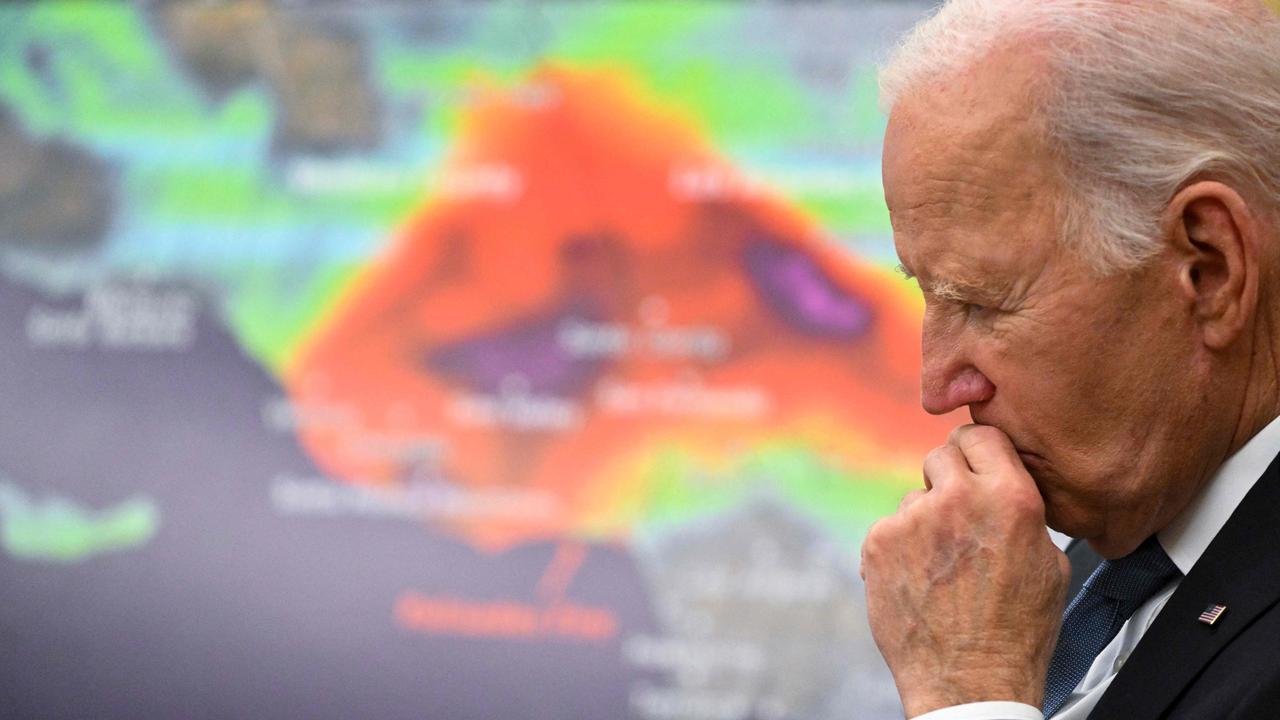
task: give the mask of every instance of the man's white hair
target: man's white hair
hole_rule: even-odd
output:
[[[1160,250],[1158,219],[1175,192],[1197,178],[1212,178],[1227,182],[1263,212],[1280,215],[1280,19],[1253,0],[949,0],[904,39],[881,72],[881,107],[888,113],[900,97],[956,76],[999,47],[1026,47],[1047,62],[1046,86],[1036,99],[1052,150],[1063,160],[1062,175],[1069,193],[1060,206],[1064,241],[1079,251],[1102,273],[1138,267]]]

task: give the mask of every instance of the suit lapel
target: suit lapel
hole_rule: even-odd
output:
[[[1280,492],[1280,458],[1275,459],[1262,475],[1165,605],[1089,717],[1093,720],[1109,719],[1144,720],[1161,717],[1199,673],[1234,637],[1247,627],[1254,618],[1280,600]],[[1219,620],[1211,626],[1198,621],[1199,614],[1214,603],[1228,607]]]

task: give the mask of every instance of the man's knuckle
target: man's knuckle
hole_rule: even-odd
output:
[[[1004,449],[1012,446],[1005,433],[995,426],[970,424],[958,427],[953,431],[949,443],[964,450],[969,451],[980,448],[984,449]]]
[[[970,433],[970,441],[973,445],[994,446],[1002,446],[1005,442],[1005,436],[1002,431],[992,426],[975,426]]]
[[[953,446],[941,446],[931,451],[927,456],[923,465],[924,474],[931,484],[937,485],[939,480],[946,480],[954,478],[963,473],[967,467],[959,449]]]
[[[1043,524],[1043,518],[1044,510],[1043,501],[1034,485],[1014,481],[1009,478],[1000,483],[998,491],[1006,506],[1017,518],[1027,521],[1033,521],[1038,524]]]
[[[938,514],[944,518],[966,513],[969,505],[969,496],[959,488],[952,486],[943,491],[938,491],[936,495],[935,504]]]
[[[867,558],[877,556],[881,553],[883,542],[883,537],[887,532],[885,528],[886,521],[882,519],[872,524],[864,537],[862,545],[863,556]]]
[[[940,447],[935,447],[924,456],[924,474],[930,477],[937,474],[942,468],[947,452]]]
[[[948,444],[959,446],[967,436],[970,430],[976,426],[970,425],[960,425],[953,429],[948,436]]]
[[[905,512],[924,495],[924,491],[918,489],[906,493],[900,502],[899,507],[899,512]]]

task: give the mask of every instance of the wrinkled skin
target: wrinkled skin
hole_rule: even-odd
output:
[[[1225,458],[1279,412],[1274,384],[1276,362],[1267,322],[1258,323],[1260,248],[1277,235],[1232,188],[1208,177],[1179,191],[1160,220],[1166,249],[1140,270],[1101,275],[1076,251],[1059,243],[1060,166],[1044,141],[1042,121],[1031,109],[1041,71],[1032,52],[997,52],[963,74],[901,98],[891,112],[884,153],[884,180],[899,259],[924,292],[922,405],[933,414],[967,407],[975,424],[961,427],[924,462],[925,489],[908,495],[898,513],[875,524],[864,542],[862,562],[872,632],[893,674],[909,717],[944,706],[982,700],[1015,700],[1038,706],[1062,611],[1070,565],[1046,535],[1045,524],[1087,541],[1105,557],[1122,557],[1175,518]]]
[[[1070,570],[1066,557],[1053,544],[1044,529],[1044,506],[1029,475],[1019,469],[1018,457],[1005,435],[994,428],[967,424],[954,431],[948,443],[930,453],[923,468],[931,489],[907,495],[898,514],[879,522],[863,545],[863,569],[868,588],[868,613],[875,638],[891,667],[909,717],[939,707],[990,698],[1018,700],[1039,707]],[[1000,598],[999,602],[974,602],[975,598]]]
[[[1141,271],[1099,278],[1077,254],[1061,249],[1055,199],[1061,195],[1055,167],[1025,99],[1035,89],[1007,74],[974,75],[965,87],[905,100],[893,111],[885,146],[884,179],[900,260],[918,278],[926,299],[923,339],[922,403],[927,411],[940,413],[968,406],[974,422],[997,427],[1009,436],[1045,500],[1049,524],[1072,536],[1090,539],[1106,556],[1126,555],[1185,504],[1195,489],[1195,480],[1168,482],[1170,478],[1204,475],[1206,462],[1191,457],[1191,447],[1200,442],[1202,398],[1186,398],[1186,391],[1206,384],[1209,365],[1197,356],[1193,321],[1179,295],[1176,253],[1166,253]]]

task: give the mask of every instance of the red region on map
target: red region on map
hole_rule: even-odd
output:
[[[422,208],[406,222],[389,251],[363,274],[305,346],[286,374],[291,399],[298,407],[339,405],[353,409],[354,424],[303,426],[300,439],[324,471],[347,481],[389,486],[420,481],[440,482],[481,496],[552,499],[514,510],[508,505],[432,519],[481,546],[494,547],[571,532],[620,459],[658,442],[673,441],[732,451],[802,426],[827,428],[833,443],[874,448],[877,457],[918,457],[944,437],[950,423],[927,417],[918,407],[918,311],[886,273],[851,258],[777,195],[744,182],[728,161],[716,154],[688,120],[651,98],[620,74],[545,67],[519,88],[482,92],[460,128],[457,145]],[[409,598],[399,614],[406,625],[425,626],[450,613]]]

